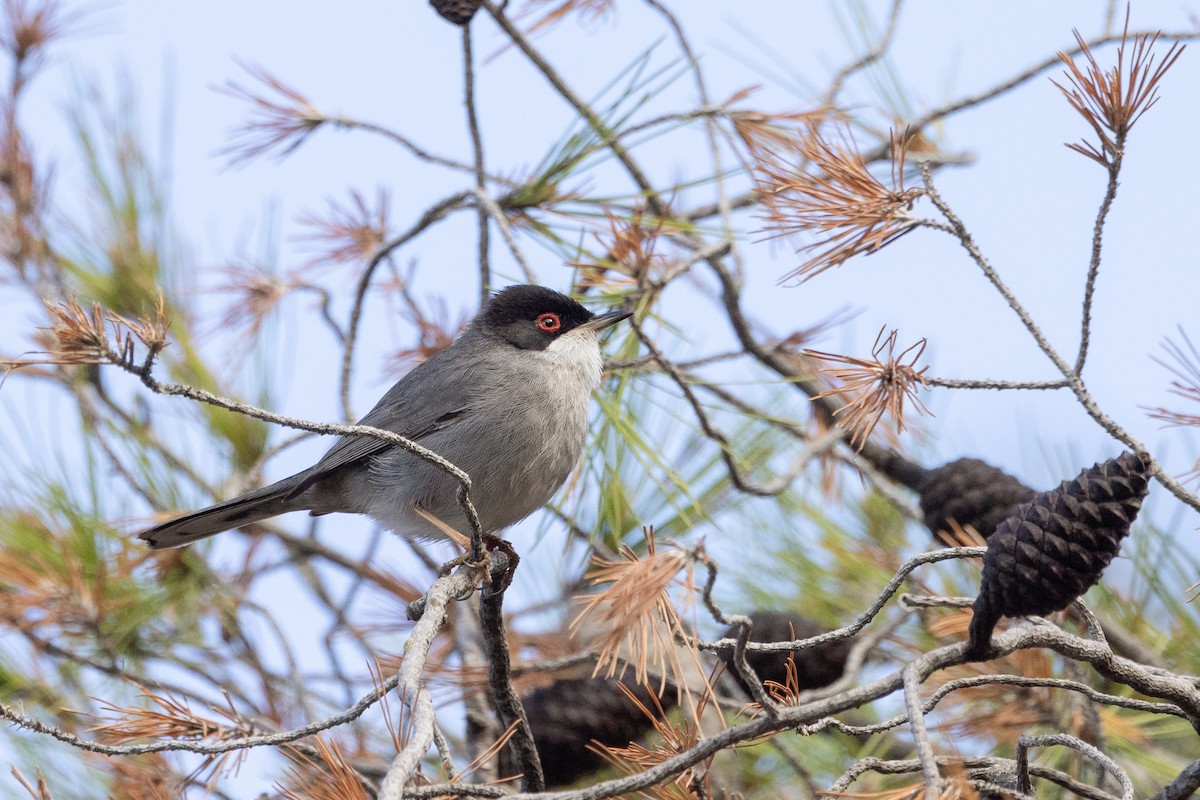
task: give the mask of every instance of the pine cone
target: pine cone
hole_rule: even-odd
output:
[[[652,722],[621,689],[616,680],[599,678],[561,679],[530,694],[523,702],[548,788],[568,785],[600,768],[607,761],[587,747],[594,740],[607,745],[624,746],[639,738],[651,728]],[[628,686],[640,700],[651,711],[656,708],[648,690],[635,684]],[[665,709],[675,704],[675,691],[669,686],[660,701]]]
[[[431,5],[443,18],[456,25],[462,26],[467,24],[482,5],[482,0],[429,0]]]
[[[942,531],[951,531],[950,520],[955,520],[961,527],[972,526],[986,540],[992,535],[997,525],[1012,514],[1017,506],[1032,500],[1036,492],[1014,477],[983,461],[971,458],[962,458],[930,471],[919,488],[920,504],[927,525],[936,536]]]
[[[1103,570],[1119,552],[1121,540],[1126,536],[1148,490],[1150,463],[1146,455],[1126,452],[1116,459],[1098,464],[1051,491],[1041,493],[997,526],[985,554],[980,593],[975,602],[967,655],[974,659],[985,658],[994,626],[1001,616],[1023,616],[1049,613],[1063,609],[1098,581]]]
[[[747,662],[760,679],[786,685],[788,658],[792,657],[795,665],[799,690],[806,690],[826,686],[841,677],[853,640],[844,639],[821,646],[790,651],[768,652],[747,652]],[[813,637],[827,630],[814,621],[795,614],[771,611],[754,611],[748,615],[753,623],[750,638],[751,642],[770,643]],[[749,695],[749,690],[732,665],[733,652],[720,654],[727,666],[727,671]],[[724,637],[735,637],[736,625],[725,632]]]

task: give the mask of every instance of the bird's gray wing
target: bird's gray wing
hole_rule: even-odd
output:
[[[470,406],[475,382],[470,379],[470,369],[460,356],[463,349],[453,345],[430,357],[393,386],[358,423],[391,431],[414,441],[455,424]],[[385,450],[394,445],[372,436],[344,436],[332,447],[293,490],[290,496],[294,497],[327,475]]]

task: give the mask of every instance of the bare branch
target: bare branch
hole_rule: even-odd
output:
[[[379,800],[399,800],[406,795],[406,787],[426,752],[433,743],[435,719],[431,695],[422,680],[426,659],[433,640],[446,619],[447,605],[453,599],[474,588],[480,580],[480,573],[474,568],[465,566],[450,575],[438,578],[424,597],[423,612],[405,644],[403,661],[395,682],[400,688],[401,699],[410,712],[409,737],[404,747],[394,758],[379,791]]]
[[[382,246],[375,254],[360,275],[346,331],[341,377],[341,396],[344,418],[348,422],[355,418],[350,401],[350,385],[352,373],[354,351],[367,290],[375,271],[394,251],[414,238],[436,222],[461,206],[464,200],[470,196],[470,192],[460,192],[446,198],[429,208],[409,230]]]
[[[489,684],[504,727],[515,726],[511,742],[516,753],[523,777],[522,790],[533,793],[544,791],[545,785],[540,759],[523,705],[512,683],[509,651],[502,606],[506,588],[504,576],[510,569],[509,559],[501,549],[492,552],[489,580],[485,582],[480,605],[480,625],[489,665]]]
[[[1200,759],[1193,762],[1178,775],[1174,781],[1153,796],[1150,800],[1187,800],[1200,790]]]
[[[1122,789],[1121,800],[1134,800],[1134,787],[1127,773],[1108,757],[1092,746],[1075,737],[1064,734],[1038,736],[1020,736],[1017,745],[1018,790],[1027,793],[1031,791],[1028,766],[1028,750],[1033,747],[1056,746],[1065,746],[1075,750],[1094,760],[1120,782]]]

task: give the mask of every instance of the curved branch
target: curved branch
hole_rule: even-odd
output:
[[[355,418],[349,398],[354,351],[357,340],[358,329],[367,291],[374,273],[381,263],[397,249],[460,206],[472,193],[468,191],[449,196],[428,209],[410,229],[382,246],[367,264],[359,278],[346,332],[341,374],[341,399],[345,422]]]

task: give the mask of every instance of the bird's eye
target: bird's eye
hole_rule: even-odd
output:
[[[540,330],[547,332],[557,332],[561,327],[561,321],[558,315],[553,313],[543,313],[537,317],[535,323]]]

